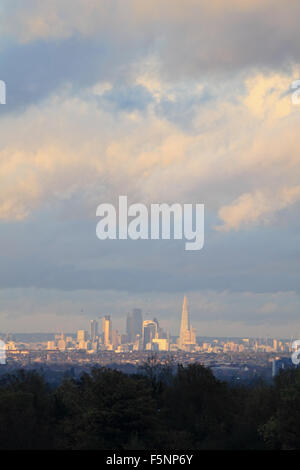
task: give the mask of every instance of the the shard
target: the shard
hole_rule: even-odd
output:
[[[179,340],[178,342],[179,349],[190,350],[196,345],[195,332],[193,328],[191,328],[190,323],[188,309],[187,301],[187,297],[185,295],[184,297],[182,309],[181,323]]]

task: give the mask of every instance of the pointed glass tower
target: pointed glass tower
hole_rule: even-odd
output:
[[[180,339],[184,339],[185,331],[189,330],[190,328],[189,316],[187,306],[187,298],[185,295],[184,297],[182,309],[181,325],[180,330]]]
[[[196,342],[195,337],[195,332],[193,328],[192,327],[191,329],[187,303],[187,298],[188,297],[184,296],[182,311],[181,323],[179,340],[178,344],[180,349],[190,349],[190,345],[191,346],[195,345]]]

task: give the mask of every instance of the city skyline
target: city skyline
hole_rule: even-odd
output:
[[[180,294],[166,296],[162,301],[156,298],[151,303],[148,295],[143,302],[138,296],[136,301],[132,301],[128,295],[120,293],[119,298],[124,299],[120,303],[122,307],[117,307],[110,292],[105,296],[101,292],[101,299],[104,309],[99,313],[99,295],[96,291],[92,296],[88,293],[88,301],[86,306],[80,301],[81,293],[72,300],[61,302],[54,301],[57,312],[49,315],[45,309],[36,308],[40,304],[36,300],[36,296],[40,294],[36,292],[34,298],[29,298],[27,303],[23,304],[19,303],[17,298],[13,299],[18,306],[19,314],[11,315],[6,327],[2,316],[0,326],[0,331],[7,333],[12,332],[19,333],[46,332],[69,332],[84,328],[91,318],[98,318],[109,312],[114,319],[114,323],[119,330],[126,330],[126,322],[125,318],[126,312],[133,310],[138,305],[150,318],[160,317],[162,326],[170,331],[173,336],[180,330],[181,312],[180,306],[183,298]],[[279,330],[275,320],[275,324],[270,323],[267,328],[262,324],[257,325],[255,321],[251,323],[251,313],[256,310],[260,312],[261,317],[269,317],[269,308],[267,300],[268,296],[261,294],[259,302],[248,293],[237,294],[237,302],[231,303],[233,297],[221,292],[216,300],[215,294],[210,292],[208,296],[187,292],[193,312],[193,324],[198,332],[202,332],[201,336],[214,337],[275,337],[280,338],[300,335],[300,327],[296,328],[288,323]],[[249,312],[250,320],[242,329],[236,322],[240,315],[240,302],[244,302],[244,308]],[[223,315],[217,315],[216,308],[220,308],[219,299],[223,304],[223,309],[227,308]],[[74,303],[78,305],[78,314],[74,315],[73,309]],[[228,317],[232,317],[232,322],[228,322]],[[23,317],[18,315],[23,313],[27,314]],[[225,322],[221,318],[227,315]],[[67,316],[66,309],[70,310]],[[69,292],[68,296],[73,297]]]
[[[78,341],[89,341],[93,342],[96,338],[102,337],[101,341],[105,345],[113,343],[113,338],[116,333],[120,337],[119,342],[134,343],[138,336],[144,346],[144,326],[151,328],[156,322],[157,326],[155,326],[157,338],[159,337],[159,330],[164,338],[176,338],[175,344],[181,349],[190,350],[182,345],[196,345],[198,337],[207,338],[226,338],[230,339],[237,338],[249,338],[258,342],[267,343],[271,340],[288,340],[289,342],[298,337],[297,333],[293,332],[289,335],[282,335],[276,336],[268,335],[234,335],[230,334],[210,335],[204,334],[203,331],[198,331],[192,326],[190,312],[188,306],[188,297],[184,295],[182,303],[182,309],[177,319],[178,329],[171,332],[170,327],[163,322],[162,323],[154,316],[151,317],[151,313],[143,311],[143,309],[135,307],[124,315],[122,321],[116,323],[114,316],[106,314],[98,315],[89,321],[85,315],[83,322],[79,328],[67,329],[57,327],[46,331],[34,331],[22,332],[14,331],[0,332],[8,337],[12,334],[27,334],[31,335],[46,334],[53,334],[57,337],[64,336],[69,334],[76,335]],[[78,333],[82,336],[78,339]]]
[[[249,361],[248,353],[280,353],[285,355],[292,351],[293,337],[289,339],[279,338],[205,338],[197,335],[192,325],[189,311],[187,295],[184,295],[182,306],[178,335],[171,336],[169,331],[164,330],[156,317],[152,319],[139,308],[135,308],[125,316],[125,327],[122,332],[115,328],[111,315],[104,315],[96,319],[90,319],[89,329],[80,329],[72,333],[61,332],[54,334],[52,339],[48,339],[47,344],[40,338],[37,348],[34,344],[34,333],[28,344],[21,339],[15,341],[13,333],[6,335],[6,343],[3,344],[8,353],[16,357],[27,355],[38,351],[42,354],[47,350],[49,354],[45,358],[47,363],[55,358],[57,354],[68,354],[68,360],[80,361],[79,357],[72,357],[76,352],[81,355],[81,359],[86,362],[85,352],[89,355],[92,363],[95,359],[102,361],[104,352],[119,353],[131,363],[130,353],[170,353],[170,357],[180,353],[200,354],[197,359],[201,359],[201,354],[209,354],[225,355],[229,353],[246,354],[245,359]],[[273,364],[280,358],[272,357]]]

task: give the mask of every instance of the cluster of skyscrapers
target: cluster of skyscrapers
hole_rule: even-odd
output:
[[[90,331],[82,330],[78,330],[76,339],[70,336],[60,335],[56,335],[53,341],[48,341],[48,349],[76,349],[93,351],[108,350],[123,352],[136,351],[165,351],[181,349],[187,351],[193,351],[196,346],[196,340],[195,331],[190,325],[189,315],[187,305],[187,298],[184,297],[181,322],[180,333],[177,343],[172,343],[170,337],[169,333],[161,328],[157,319],[149,320],[143,320],[142,310],[137,308],[128,313],[126,319],[126,334],[119,334],[118,330],[113,329],[111,315],[104,315],[101,320],[90,320]],[[100,321],[102,322],[102,328],[100,332],[99,325]]]

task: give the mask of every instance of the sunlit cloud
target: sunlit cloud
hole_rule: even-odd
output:
[[[248,325],[266,321],[266,316],[279,315],[285,297],[270,298],[280,287],[283,291],[296,290],[297,267],[294,263],[297,258],[284,251],[298,229],[300,191],[299,180],[300,157],[298,147],[300,119],[300,107],[292,103],[291,84],[300,78],[299,20],[300,6],[298,0],[291,0],[288,6],[280,0],[223,1],[189,0],[175,0],[144,2],[137,0],[13,0],[3,0],[1,4],[0,29],[1,44],[0,77],[7,85],[7,104],[0,107],[0,221],[5,248],[0,276],[1,286],[76,289],[114,289],[133,293],[152,290],[179,292],[190,284],[194,293],[205,286],[214,293],[197,299],[200,309],[210,311],[212,318],[222,311],[222,302],[229,303],[223,318],[229,315],[235,291],[269,291],[254,306],[254,323],[249,310],[239,325],[238,311],[245,302],[243,295],[236,297],[236,318],[219,319],[225,331]],[[95,235],[95,210],[100,202],[115,202],[120,194],[128,195],[130,202],[196,202],[205,204],[207,235],[204,250],[195,261],[177,260],[173,246],[161,254],[160,248],[138,249],[138,257],[130,245],[125,252],[119,247],[92,246]],[[46,254],[41,250],[28,275],[28,256],[36,252],[41,239],[37,232],[47,219],[47,229],[55,237],[61,218],[65,223],[61,236]],[[238,266],[232,263],[241,244],[249,248],[249,255]],[[280,260],[277,255],[279,225],[288,242],[281,245]],[[45,309],[49,326],[61,307],[53,304],[53,311]],[[261,256],[267,235],[271,261]],[[259,280],[255,260],[260,267],[265,263],[267,275]],[[298,302],[294,298],[285,314],[291,316]],[[210,318],[203,318],[202,325],[210,330]],[[67,223],[77,221],[77,234]],[[33,323],[35,314],[28,311],[28,321]],[[228,289],[228,294],[217,294],[221,289]],[[68,314],[73,310],[71,301],[67,306]],[[81,324],[81,318],[75,316],[76,324]],[[168,304],[168,316],[174,305]],[[273,265],[276,257],[276,280]]]

